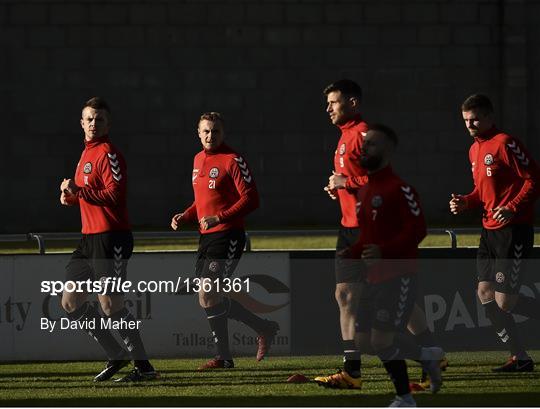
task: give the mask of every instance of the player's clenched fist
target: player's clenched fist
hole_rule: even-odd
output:
[[[345,188],[345,185],[347,178],[341,174],[334,171],[333,171],[331,176],[329,177],[329,181],[328,186],[330,190],[342,189]]]
[[[494,212],[492,217],[499,223],[506,223],[508,222],[514,217],[515,213],[506,207],[505,206],[501,206],[501,207],[494,208],[493,211]]]
[[[330,189],[330,187],[329,186],[325,186],[324,189],[327,193],[329,197],[333,200],[337,200],[337,193],[335,189]]]
[[[62,192],[67,192],[71,194],[76,194],[79,189],[78,187],[72,179],[66,179],[64,178],[61,184],[60,189]]]
[[[220,222],[219,217],[214,215],[215,216],[205,216],[201,218],[199,222],[202,231],[203,230],[207,230],[219,224]]]
[[[460,213],[465,210],[466,210],[466,202],[464,198],[464,196],[451,193],[451,199],[449,202],[450,212],[454,214],[456,214]]]
[[[171,227],[173,230],[177,230],[181,223],[181,219],[183,215],[183,213],[178,213],[173,216],[171,222]]]
[[[381,259],[382,255],[381,250],[379,246],[375,244],[366,244],[361,254],[361,257],[365,263],[368,267],[373,265],[375,264]]]
[[[76,195],[71,194],[68,190],[66,190],[61,192],[60,199],[60,203],[65,206],[72,206],[78,203],[78,199]]]

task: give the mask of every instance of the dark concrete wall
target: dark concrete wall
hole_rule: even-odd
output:
[[[470,141],[460,120],[459,105],[467,95],[480,90],[492,96],[499,114],[499,125],[521,137],[540,159],[539,125],[535,119],[540,111],[540,31],[540,5],[538,1],[488,0],[448,1],[264,1],[90,1],[0,1],[0,119],[3,145],[0,151],[1,232],[78,229],[78,212],[58,205],[58,187],[62,177],[71,176],[82,149],[82,134],[78,123],[81,105],[89,96],[100,95],[108,99],[114,111],[112,138],[128,159],[131,218],[135,226],[166,227],[173,212],[186,206],[192,199],[190,176],[193,156],[199,149],[194,126],[201,111],[218,110],[227,115],[229,143],[246,156],[255,174],[264,205],[251,218],[251,224],[282,227],[305,224],[321,226],[336,224],[338,209],[323,193],[339,132],[328,121],[321,89],[328,83],[345,76],[358,81],[365,89],[364,110],[367,120],[387,122],[397,130],[402,140],[396,165],[403,177],[419,188],[430,223],[452,223],[446,208],[450,191],[468,192],[471,185],[466,153]]]

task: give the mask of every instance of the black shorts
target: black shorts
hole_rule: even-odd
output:
[[[383,331],[394,332],[398,332],[405,329],[412,313],[417,297],[417,276],[415,274],[398,277],[381,283],[373,284],[366,284],[366,290],[368,302],[360,303],[358,313],[357,332],[369,332],[372,328]]]
[[[358,228],[348,228],[341,226],[339,230],[336,246],[335,263],[335,271],[336,283],[354,283],[363,281],[362,269],[360,267],[358,260],[348,259],[340,255],[340,252],[350,247],[355,243],[356,243],[359,237],[360,229]]]
[[[200,236],[196,265],[196,273],[198,277],[207,278],[221,278],[230,277],[235,269],[243,252],[246,240],[245,232],[242,230],[231,230],[227,231],[204,234]]]
[[[87,234],[83,235],[75,251],[73,252],[70,260],[66,267],[66,281],[84,281],[89,280],[96,281],[106,277],[126,279],[127,273],[127,263],[133,252],[133,236],[131,231],[114,231],[95,234]]]
[[[532,225],[509,225],[500,229],[492,230],[483,228],[481,235],[479,248],[477,254],[477,260],[478,282],[487,281],[495,283],[495,291],[508,294],[515,294],[519,293],[524,269],[524,260],[529,256],[534,244],[534,229]]]

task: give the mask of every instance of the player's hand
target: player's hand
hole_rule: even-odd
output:
[[[329,177],[329,181],[328,188],[331,190],[341,189],[346,187],[345,186],[346,180],[347,178],[341,174],[334,171],[333,171],[331,176]]]
[[[351,248],[349,247],[342,249],[336,252],[337,256],[338,256],[342,258],[350,258],[352,253]]]
[[[65,194],[62,190],[60,197],[60,203],[65,206],[68,206],[68,203],[66,197],[66,192]]]
[[[76,194],[80,189],[75,183],[72,179],[68,179],[68,189],[72,194]]]
[[[501,207],[494,208],[493,211],[494,212],[492,217],[499,223],[504,223],[508,222],[514,217],[515,213],[506,207],[505,206],[501,206]]]
[[[452,193],[451,195],[451,199],[449,202],[450,212],[453,214],[458,214],[466,210],[466,202],[463,195],[459,195]]]
[[[183,215],[183,213],[180,213],[176,214],[172,217],[171,224],[170,224],[172,229],[176,231],[180,226],[182,224],[181,220]]]
[[[371,266],[375,264],[381,259],[382,255],[382,254],[381,250],[379,246],[375,244],[368,244],[366,245],[365,245],[361,254],[361,257],[367,266]]]
[[[62,192],[74,194],[76,194],[80,189],[75,183],[72,179],[63,179],[63,181],[60,188]]]
[[[62,192],[66,192],[68,191],[69,179],[66,179],[64,178],[60,186],[60,191]]]
[[[324,191],[326,191],[329,197],[333,200],[337,200],[337,193],[335,189],[330,189],[330,187],[329,186],[325,186],[324,189]]]
[[[71,206],[75,204],[76,202],[76,196],[69,193],[70,192],[66,190],[62,192],[61,191],[60,199],[60,203],[65,206]]]
[[[199,222],[202,231],[203,230],[207,230],[219,224],[220,222],[219,217],[215,215],[213,216],[205,216],[201,218]]]

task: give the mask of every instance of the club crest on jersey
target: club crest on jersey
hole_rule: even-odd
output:
[[[373,208],[378,208],[382,205],[383,201],[381,196],[377,195],[373,197],[371,201],[371,204]]]
[[[345,154],[346,150],[346,144],[344,143],[340,146],[339,150],[339,154],[341,155]]]
[[[383,309],[376,311],[376,317],[377,321],[382,322],[388,322],[390,318],[390,315],[388,311]]]
[[[498,272],[496,275],[495,279],[497,283],[501,284],[502,283],[505,281],[505,276],[502,272]]]
[[[216,261],[212,261],[209,265],[209,270],[214,273],[217,273],[219,268],[219,263]]]
[[[217,178],[219,175],[219,169],[217,167],[213,167],[210,171],[209,173],[209,177],[212,178]]]
[[[493,164],[494,162],[494,160],[493,155],[488,153],[488,154],[485,155],[484,160],[485,165],[489,166]]]
[[[90,174],[92,170],[92,166],[91,162],[86,162],[84,166],[83,171],[86,174]]]

